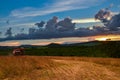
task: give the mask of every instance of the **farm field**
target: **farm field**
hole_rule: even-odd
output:
[[[57,57],[49,56],[0,56],[0,80],[119,80],[120,78],[120,59],[118,58],[102,58],[84,57],[65,57],[55,56]]]

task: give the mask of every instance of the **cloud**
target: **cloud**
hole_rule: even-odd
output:
[[[35,22],[30,22],[28,23],[22,23],[12,25],[17,27],[18,26],[25,26],[29,27],[34,26]]]
[[[20,42],[14,41],[10,42],[2,42],[1,41],[0,46],[20,46],[21,45]]]
[[[38,28],[39,28],[43,27],[45,23],[44,21],[39,22],[41,23],[36,23],[34,24],[38,26]]]
[[[99,40],[104,38],[111,39],[113,41],[119,40],[118,41],[120,40],[120,35],[119,34],[117,35],[112,34],[110,35],[102,35],[96,36],[82,37],[77,37],[63,38],[49,39],[44,39],[30,40],[16,40],[12,41],[0,42],[0,46],[13,46],[26,45],[30,45],[28,44],[35,45],[46,45],[52,43],[64,44],[77,43],[86,42],[90,41]]]
[[[119,30],[120,26],[120,13],[118,13],[118,14],[109,10],[109,8],[107,8],[99,10],[97,14],[95,16],[96,21],[98,19],[99,20],[107,27],[111,30]]]
[[[6,36],[11,37],[12,35],[12,28],[10,26],[9,30],[8,28],[5,34]]]
[[[58,42],[54,42],[48,41],[49,42],[44,42],[34,43],[31,45],[47,45],[51,43],[63,44],[63,42],[62,41]]]
[[[95,18],[85,18],[83,19],[76,19],[71,21],[74,23],[92,23],[101,22],[98,20],[93,19]]]
[[[75,24],[71,22],[73,20],[69,18],[64,18],[64,19],[60,21],[56,21],[58,20],[58,17],[54,16],[54,17],[48,20],[45,25],[44,28],[39,28],[33,27],[29,28],[27,33],[18,33],[13,36],[9,36],[5,38],[1,38],[0,41],[16,40],[22,40],[37,39],[50,39],[57,38],[72,37],[81,37],[97,35],[104,34],[109,34],[111,33],[116,34],[120,34],[119,30],[113,33],[114,32],[107,30],[109,29],[104,27],[98,26],[94,26],[90,29],[91,28],[81,28],[75,29]],[[87,19],[88,20],[94,20],[92,19]],[[86,20],[85,18],[84,22],[86,22]],[[20,30],[22,29],[17,29]]]
[[[31,45],[29,44],[34,45],[47,45],[51,43],[63,44],[76,43],[85,42],[92,41],[88,39],[91,38],[94,40],[95,39],[91,36],[92,37],[77,37],[63,38],[49,39],[44,39],[30,40],[16,40],[12,41],[0,42],[0,46],[13,46],[26,45]]]
[[[118,30],[119,27],[120,29],[120,14],[116,14],[118,15],[114,15],[111,19],[106,25],[108,27],[112,30]]]
[[[45,27],[47,31],[55,31],[56,29],[55,30],[55,26],[57,23],[58,17],[54,16],[52,19],[48,20],[46,26]]]
[[[62,31],[74,31],[75,27],[75,23],[72,23],[72,19],[68,17],[69,18],[65,18],[64,20],[59,21],[56,25],[57,30]]]
[[[32,17],[45,15],[54,13],[66,11],[80,9],[86,8],[97,5],[102,2],[105,0],[102,0],[101,2],[97,0],[88,0],[90,1],[86,0],[68,0],[70,1],[66,0],[54,0],[54,3],[46,5],[46,6],[40,8],[26,7],[20,9],[16,9],[11,12],[10,16],[19,17],[21,18],[26,17]]]
[[[116,15],[120,13],[120,12],[112,12],[112,15]]]

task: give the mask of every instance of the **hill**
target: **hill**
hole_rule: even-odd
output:
[[[80,56],[95,57],[109,57],[120,58],[120,41],[102,41],[104,42],[100,41],[94,41],[90,42],[83,43],[69,44],[58,44],[52,43],[48,45],[44,46],[38,46],[26,45],[22,46],[25,47],[25,54],[28,55],[46,56]],[[0,51],[1,49],[0,55],[8,55],[8,53],[10,53],[14,47],[0,47]]]

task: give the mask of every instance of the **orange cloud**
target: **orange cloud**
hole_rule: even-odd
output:
[[[51,43],[49,42],[40,42],[36,43],[31,44],[33,45],[47,45]]]
[[[57,42],[53,42],[47,41],[49,42],[41,42],[31,44],[33,45],[47,45],[51,43],[63,44],[62,43],[64,42],[61,41]]]
[[[0,46],[19,46],[20,44],[20,42],[2,42],[1,41]]]

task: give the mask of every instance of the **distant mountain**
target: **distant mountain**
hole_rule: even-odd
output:
[[[89,42],[77,43],[65,44],[63,44],[51,43],[45,46],[53,47],[66,46],[90,46],[99,45],[105,42],[101,41],[91,41]],[[112,41],[105,41],[109,43]]]
[[[102,42],[96,41],[92,41],[88,42],[76,43],[67,44],[63,44],[61,45],[68,46],[89,46],[98,45]]]
[[[61,46],[61,44],[53,43],[51,43],[46,46],[50,47],[54,47]]]
[[[116,45],[120,44],[120,41],[91,41],[89,42],[77,43],[65,44],[51,43],[47,45],[44,46],[49,47],[56,47],[69,46],[89,46],[102,45],[104,46],[105,43],[106,45],[109,44],[114,44],[112,45],[118,44]],[[0,46],[0,49],[5,48],[9,48],[22,47],[28,48],[33,47],[40,47],[42,45],[22,45],[18,46]]]

